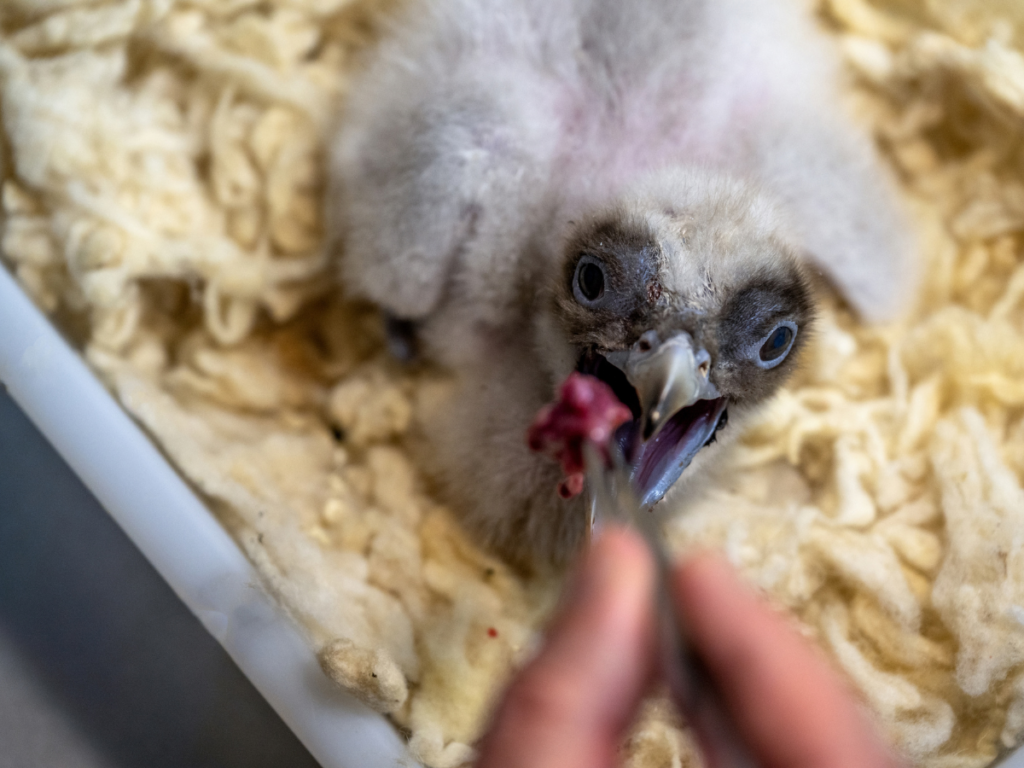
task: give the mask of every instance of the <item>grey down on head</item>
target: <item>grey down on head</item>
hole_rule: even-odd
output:
[[[523,436],[533,417],[574,369],[595,375],[610,385],[635,416],[616,433],[644,506],[674,509],[739,431],[736,427],[778,389],[795,364],[815,313],[811,277],[822,273],[866,321],[890,319],[908,302],[914,288],[913,241],[892,180],[842,104],[842,72],[832,44],[797,0],[422,0],[393,22],[352,83],[331,148],[327,219],[338,248],[345,291],[378,304],[396,327],[412,332],[419,357],[456,374],[446,398],[418,413],[418,458],[472,535],[517,565],[540,569],[564,564],[578,547],[590,519],[584,494],[568,500],[558,497],[559,466],[529,451]]]

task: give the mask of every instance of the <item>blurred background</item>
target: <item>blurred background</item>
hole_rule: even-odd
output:
[[[107,514],[0,386],[0,768],[174,768],[287,766],[291,768],[315,768],[317,763]]]

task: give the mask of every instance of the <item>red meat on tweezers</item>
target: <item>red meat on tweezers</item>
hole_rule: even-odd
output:
[[[582,491],[584,483],[584,466],[583,447],[586,440],[595,445],[608,460],[609,441],[619,426],[632,418],[631,412],[616,396],[609,386],[595,377],[573,372],[560,387],[558,400],[540,410],[527,432],[527,441],[531,450],[551,456],[561,464],[565,477],[559,484],[557,490],[560,496],[567,499],[576,496]]]

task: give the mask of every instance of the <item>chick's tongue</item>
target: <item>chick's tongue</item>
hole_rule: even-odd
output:
[[[608,458],[609,442],[617,427],[633,418],[631,412],[616,396],[609,386],[593,376],[573,372],[561,386],[558,399],[540,410],[528,430],[527,439],[530,449],[551,457],[559,462],[566,476],[560,483],[557,490],[563,498],[571,498],[582,492],[584,481],[584,467],[583,446],[587,440],[593,444]]]

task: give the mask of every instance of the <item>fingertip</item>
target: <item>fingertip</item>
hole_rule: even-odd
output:
[[[785,616],[766,604],[720,553],[698,551],[676,566],[673,576],[677,599],[684,614],[691,639],[707,665],[739,727],[751,747],[771,764],[803,768],[825,764],[889,766],[894,764],[853,701],[845,685],[819,650],[806,641]]]
[[[593,539],[568,583],[562,609],[553,626],[554,634],[563,634],[566,625],[585,625],[596,632],[601,628],[600,642],[608,641],[637,624],[639,618],[652,604],[651,598],[655,576],[653,560],[644,541],[634,530],[618,525],[609,525],[604,528],[601,534]]]
[[[675,565],[674,572],[675,577],[681,586],[701,585],[709,582],[713,583],[726,582],[735,585],[742,584],[738,575],[725,556],[719,552],[704,549],[693,551]]]
[[[708,550],[700,550],[692,553],[676,563],[672,575],[675,596],[685,614],[703,615],[708,610],[719,606],[723,595],[731,601],[738,598],[742,601],[755,599],[751,590],[740,578],[731,565],[722,554]]]
[[[644,549],[645,545],[639,534],[632,528],[616,523],[605,523],[595,529],[595,534],[592,540],[590,551],[601,550],[630,552],[634,555]]]
[[[594,536],[567,581],[558,623],[592,604],[615,605],[625,600],[630,602],[640,600],[640,591],[649,589],[653,581],[653,563],[645,543],[634,530],[618,525],[611,524],[603,527],[599,535]]]
[[[651,662],[649,646],[654,634],[650,630],[653,602],[654,564],[642,539],[633,531],[614,525],[606,527],[583,555],[567,587],[568,593],[538,655],[527,665],[507,691],[489,735],[484,741],[481,760],[491,766],[611,766],[616,761],[619,742],[633,717],[649,678]]]

